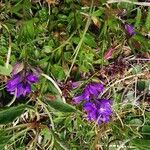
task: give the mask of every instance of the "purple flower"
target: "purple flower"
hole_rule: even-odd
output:
[[[82,94],[74,97],[73,100],[74,98],[74,103],[78,104],[83,100],[87,100],[88,101],[93,98],[97,98],[100,93],[103,92],[104,88],[103,84],[94,82],[90,82],[92,83],[87,84],[84,89]]]
[[[74,82],[71,80],[69,81],[68,82],[69,86],[70,84],[71,89],[76,89],[80,84],[80,82]]]
[[[21,80],[20,76],[18,75],[14,75],[11,80],[8,81],[6,86],[7,90],[8,91],[13,92],[11,91],[15,91],[14,90],[20,82]]]
[[[16,88],[17,92],[17,97],[20,97],[22,94],[22,96],[26,96],[26,95],[31,93],[31,85],[28,83],[19,83]],[[13,92],[10,94],[14,94],[14,92]]]
[[[87,114],[87,120],[92,121],[98,120],[97,119],[97,109],[94,103],[90,102],[87,102],[83,104],[83,108],[85,112],[86,110]]]
[[[38,77],[32,73],[29,73],[26,77],[26,78],[30,83],[34,83],[38,82]]]
[[[96,97],[102,92],[103,92],[104,88],[103,84],[99,83],[93,82],[88,84],[87,84],[84,90],[84,94],[85,100],[89,100],[91,96]]]
[[[103,84],[94,82],[90,82],[92,83],[87,84],[84,89],[82,94],[74,97],[73,99],[75,104],[79,104],[82,100],[83,102],[83,110],[87,113],[86,117],[88,121],[93,121],[100,125],[102,123],[108,123],[110,120],[110,116],[112,115],[112,111],[111,107],[112,101],[105,99],[98,99],[99,94],[104,91],[104,87]]]
[[[133,26],[129,24],[125,24],[124,26],[126,33],[130,36],[131,36],[135,35],[134,27]]]
[[[87,114],[87,120],[91,121],[95,121],[96,122],[100,125],[102,123],[108,123],[110,121],[110,117],[112,114],[111,105],[111,101],[106,99],[102,99],[100,100],[96,100],[95,103],[89,102],[84,103],[83,108],[85,112],[86,110]]]
[[[78,95],[80,96],[75,96],[73,99],[75,104],[79,104],[84,98],[83,95]]]
[[[14,67],[15,71],[13,69],[12,73],[12,77],[6,84],[6,89],[9,93],[14,95],[16,91],[16,96],[17,98],[21,96],[26,96],[26,95],[31,93],[31,85],[34,83],[38,82],[38,76],[34,74],[31,70],[24,70],[14,73],[16,70],[16,66],[15,69]]]

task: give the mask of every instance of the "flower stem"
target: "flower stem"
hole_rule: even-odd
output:
[[[12,47],[11,49],[11,38],[9,34],[9,44],[7,56],[6,64],[6,68],[10,67],[9,66],[10,59]]]

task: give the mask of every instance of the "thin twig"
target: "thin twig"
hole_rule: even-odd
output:
[[[54,123],[51,115],[45,104],[46,103],[43,103],[38,97],[37,99],[40,105],[41,104],[42,105],[48,115],[51,122],[52,129],[55,130]]]
[[[132,58],[130,59],[128,60],[131,61],[133,60],[134,61],[150,61],[150,59],[146,58]]]
[[[102,94],[102,96],[105,92],[106,94],[106,90],[107,91],[112,87],[121,82],[128,79],[141,76],[145,74],[141,73],[139,74],[137,74],[125,77],[125,78],[118,80],[110,85]]]
[[[107,2],[108,4],[115,3],[120,3],[121,2],[133,4],[143,6],[150,6],[150,3],[146,2],[135,2],[127,0],[108,0]]]
[[[9,34],[9,44],[7,56],[6,64],[6,68],[10,67],[9,66],[9,64],[11,53],[11,48],[12,50],[11,45],[11,38]]]
[[[15,102],[17,95],[17,89],[16,87],[13,98],[12,99],[7,105],[9,107]]]
[[[118,113],[115,111],[113,111],[117,114],[116,115],[118,118],[122,126],[123,128],[124,126],[124,125],[122,120]]]

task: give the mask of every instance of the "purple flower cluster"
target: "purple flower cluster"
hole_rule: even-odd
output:
[[[31,85],[34,83],[38,82],[38,75],[35,73],[32,72],[34,71],[23,69],[22,64],[19,65],[18,62],[14,67],[12,73],[12,78],[9,80],[8,81],[6,85],[6,88],[9,93],[14,95],[16,91],[16,96],[17,98],[21,96],[26,96],[26,95],[31,93]]]
[[[78,96],[74,97],[74,100],[76,104],[78,104],[83,100],[87,100],[88,101],[93,98],[97,98],[100,93],[104,90],[104,86],[103,85],[99,83],[92,82],[88,84],[87,84],[84,89],[82,94]]]
[[[100,125],[102,123],[108,123],[112,114],[111,105],[112,104],[111,100],[104,99],[100,99],[98,98],[99,94],[103,92],[104,91],[104,87],[103,84],[94,82],[90,82],[92,83],[87,84],[84,89],[82,94],[77,96],[73,98],[75,104],[80,104],[78,103],[83,102],[83,108],[86,113],[87,111],[87,120],[91,121],[95,121]]]

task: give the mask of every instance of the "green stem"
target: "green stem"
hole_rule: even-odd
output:
[[[86,23],[86,25],[81,39],[75,50],[75,55],[72,62],[71,66],[65,80],[65,83],[70,75],[72,69],[75,63],[77,57],[80,49],[81,47],[85,36],[91,22],[91,17],[93,5],[93,0],[92,0],[92,4],[91,5],[89,14],[88,19]]]
[[[11,46],[11,38],[9,34],[9,44],[7,56],[6,64],[6,68],[10,67],[9,66],[10,59],[11,53],[11,49],[12,51]]]
[[[6,106],[10,107],[15,101],[17,96],[17,89],[16,87],[14,95],[12,99]]]
[[[44,103],[38,98],[37,97],[38,102],[42,105],[48,115],[51,122],[52,129],[55,130],[54,123],[51,115],[45,104],[46,103]]]

